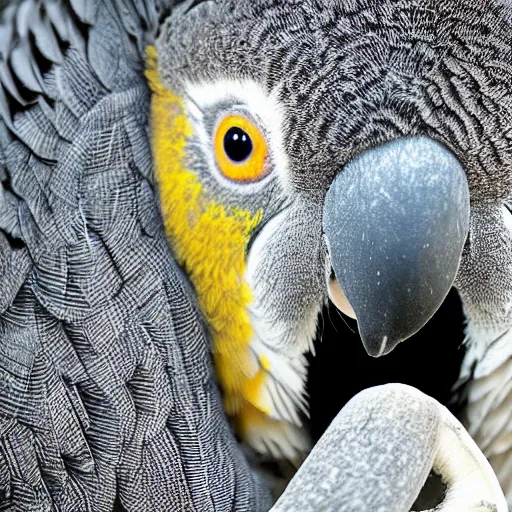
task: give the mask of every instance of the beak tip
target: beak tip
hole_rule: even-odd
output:
[[[369,340],[365,338],[364,334],[360,332],[364,347],[369,356],[376,358],[378,358],[387,354],[392,351],[395,345],[389,341],[389,336],[385,335],[380,337]]]
[[[427,322],[431,315],[421,315],[412,318],[405,316],[397,316],[394,322],[386,322],[386,319],[375,316],[372,318],[362,316],[358,324],[358,331],[364,347],[368,355],[375,358],[385,356],[391,352],[402,342],[406,340],[419,331]]]

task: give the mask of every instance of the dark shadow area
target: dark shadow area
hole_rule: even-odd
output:
[[[113,512],[127,512],[125,508],[121,504],[119,496],[117,495],[114,503]]]
[[[433,472],[431,472],[411,510],[415,512],[427,511],[433,509],[442,503],[446,495],[447,486],[442,480],[440,476]]]
[[[358,335],[356,322],[341,315],[332,304],[324,313],[320,322],[318,338],[315,343],[316,357],[311,357],[308,385],[308,390],[310,397],[311,431],[314,441],[319,438],[343,406],[360,391],[369,387],[395,382],[407,384],[415,387],[445,404],[450,400],[452,387],[457,380],[465,348],[461,346],[463,339],[463,316],[460,300],[456,291],[452,289],[442,306],[430,321],[414,336],[397,346],[394,351],[387,355],[376,359],[368,356]]]

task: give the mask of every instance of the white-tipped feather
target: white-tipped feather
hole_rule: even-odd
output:
[[[284,421],[278,422],[267,422],[264,426],[256,424],[251,428],[246,431],[246,440],[257,452],[268,454],[277,459],[283,458],[292,461],[302,458],[311,448],[310,441],[304,430],[300,427]]]
[[[251,348],[258,357],[268,361],[267,377],[262,390],[264,403],[269,405],[271,409],[270,416],[276,419],[284,420],[301,427],[300,413],[307,415],[305,391],[305,381],[307,373],[307,362],[303,354],[295,358],[290,358],[283,354],[276,353],[263,344],[258,338],[254,337],[251,343]]]
[[[502,485],[507,496],[512,496],[512,358],[509,358],[503,365],[483,379],[474,379],[469,385],[466,413],[468,429],[491,463]],[[512,335],[509,334],[511,343]]]

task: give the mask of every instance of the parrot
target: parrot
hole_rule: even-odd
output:
[[[467,322],[467,351],[460,369],[461,423],[434,401],[397,384],[364,393],[346,405],[272,510],[374,510],[375,494],[386,484],[372,477],[371,449],[360,456],[362,471],[351,473],[347,460],[356,458],[354,431],[362,434],[366,448],[385,442],[396,449],[381,458],[394,485],[406,481],[405,497],[383,496],[383,509],[408,512],[433,467],[447,482],[446,510],[507,510],[494,474],[512,506],[512,174],[512,3],[504,0],[20,0],[3,5],[0,22],[0,224],[1,269],[0,318],[0,506],[14,510],[104,511],[117,510],[269,510],[269,490],[236,438],[256,453],[295,461],[308,454],[306,377],[308,351],[312,350],[320,313],[328,300],[355,319],[367,354],[380,358],[422,328],[455,285],[463,301]],[[326,502],[312,491],[311,484],[327,492]],[[465,466],[475,471],[461,484]]]

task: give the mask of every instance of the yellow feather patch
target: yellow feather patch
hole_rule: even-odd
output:
[[[261,212],[255,215],[248,211],[225,206],[214,201],[205,191],[196,174],[187,169],[185,163],[187,142],[194,132],[185,114],[183,101],[164,86],[159,79],[156,63],[157,57],[155,49],[151,46],[148,50],[148,68],[146,74],[152,91],[151,112],[152,149],[165,227],[176,260],[185,271],[194,286],[199,304],[209,325],[212,338],[214,361],[219,383],[224,392],[224,403],[227,413],[236,417],[238,425],[246,425],[255,409],[266,415],[270,410],[262,391],[269,367],[269,362],[256,360],[249,346],[253,332],[247,308],[252,298],[250,289],[244,278],[246,266],[245,251],[251,233],[261,220]]]

